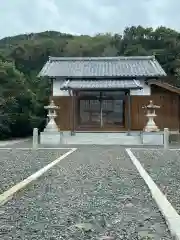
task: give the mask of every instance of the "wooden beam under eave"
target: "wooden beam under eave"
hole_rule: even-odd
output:
[[[152,81],[148,81],[148,84],[151,85],[155,85],[165,89],[169,91],[180,95],[180,88],[174,86],[164,82]]]
[[[49,78],[50,86],[50,100],[49,98],[50,102],[53,100],[53,85],[54,83],[53,82],[54,78]]]

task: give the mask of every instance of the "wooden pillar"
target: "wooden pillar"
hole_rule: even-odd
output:
[[[131,132],[131,100],[130,89],[128,92],[128,131],[127,135],[130,136],[131,135],[130,130]]]
[[[180,134],[180,94],[178,97],[178,124],[179,122],[178,126],[179,130],[178,128]]]
[[[75,134],[75,105],[74,101],[75,99],[74,92],[72,89],[71,94],[71,135],[74,136]]]
[[[73,91],[73,132],[75,136],[76,130],[76,117],[77,113],[76,100],[77,92],[75,91]]]
[[[100,92],[99,100],[100,104],[100,128],[104,127],[103,126],[103,121],[102,110],[103,112],[102,105],[102,100],[103,102],[102,96],[102,92]]]
[[[53,86],[54,78],[50,78],[49,80],[50,84],[50,101],[49,101],[50,103],[52,99],[53,101]]]

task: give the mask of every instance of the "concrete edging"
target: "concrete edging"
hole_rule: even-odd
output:
[[[149,175],[146,171],[142,166],[138,160],[131,151],[131,149],[130,148],[126,148],[126,151],[132,162],[134,164],[140,175],[143,179],[147,185],[150,191],[152,196],[160,210],[165,219],[167,225],[170,231],[172,236],[175,237],[176,240],[180,240],[180,216],[173,207],[166,197],[161,191]]]
[[[37,149],[29,148],[8,148],[0,147],[0,150],[30,150],[34,151],[41,150],[71,150],[72,148],[65,147],[63,148],[56,148],[58,147],[52,148],[47,147],[49,148],[35,148]]]

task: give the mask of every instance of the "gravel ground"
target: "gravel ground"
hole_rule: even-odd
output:
[[[150,239],[172,239],[170,236],[164,221],[147,188],[135,169],[123,148],[106,146],[104,147],[84,147],[73,153],[50,170],[32,185],[19,193],[10,201],[5,205],[0,208],[0,239],[5,240],[10,239],[37,240],[57,240],[61,239],[66,240],[71,240],[104,239],[108,240],[117,239]]]
[[[152,178],[162,191],[167,197],[167,198],[175,208],[180,215],[180,173],[179,175],[180,169],[180,151],[172,150],[135,150],[133,149],[132,151],[147,171]]]
[[[18,149],[6,150],[0,149],[0,193],[4,192],[4,191],[26,178],[40,169],[60,156],[68,151],[69,150],[39,150],[35,151],[31,150],[16,150]]]

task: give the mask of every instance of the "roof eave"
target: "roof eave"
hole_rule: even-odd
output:
[[[79,88],[64,87],[61,88],[60,86],[60,90],[64,90],[66,91],[73,90],[77,91],[84,90],[100,90],[98,91],[103,90],[113,90],[113,91],[117,90],[115,91],[120,90],[127,90],[125,91],[130,90],[142,90],[143,88],[144,87],[136,86],[138,87],[124,88],[81,88],[83,87]]]
[[[172,85],[165,82],[155,81],[149,81],[148,84],[151,85],[155,85],[170,91],[176,93],[180,95],[180,88],[177,87]]]
[[[150,75],[152,76],[148,75],[144,75],[130,76],[125,75],[127,76],[120,75],[122,76],[61,76],[51,75],[43,74],[43,72],[41,72],[36,76],[40,78],[41,77],[55,78],[70,79],[77,79],[75,80],[84,79],[125,79],[129,80],[136,79],[153,79],[157,78],[166,77],[167,75],[168,74]]]

